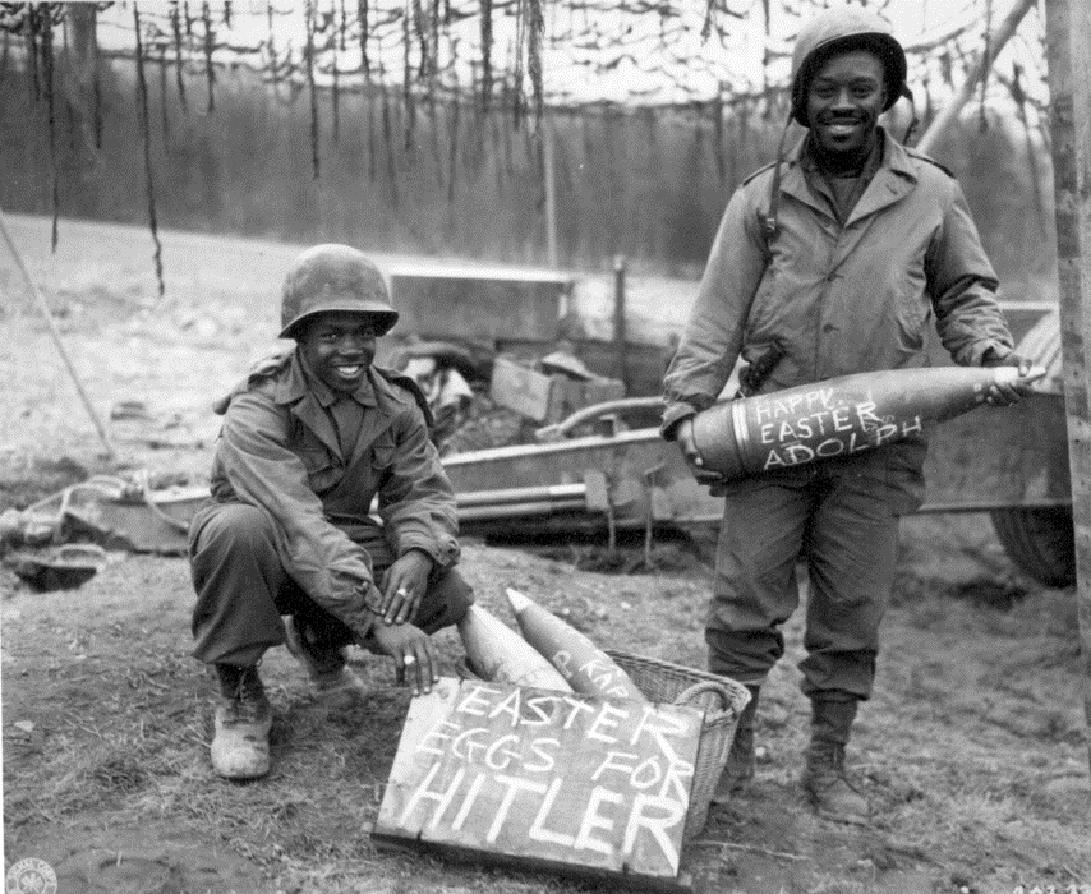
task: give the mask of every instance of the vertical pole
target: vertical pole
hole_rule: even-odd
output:
[[[547,119],[543,123],[540,133],[543,144],[543,162],[545,222],[546,232],[548,266],[555,268],[558,264],[558,259],[554,155],[554,129],[551,121]]]
[[[1091,22],[1091,6],[1084,0],[1045,0],[1049,69],[1051,146],[1054,172],[1055,211],[1058,246],[1058,273],[1065,400],[1072,488],[1077,579],[1078,621],[1085,678],[1084,691],[1089,767],[1091,763],[1091,180]]]
[[[29,273],[0,213],[0,236],[7,247],[23,279],[28,290],[45,320],[51,338],[76,388],[78,395],[94,425],[105,450],[105,456],[111,460],[116,456],[105,426],[96,411],[66,350],[46,301]]]
[[[629,380],[627,364],[626,335],[625,317],[626,311],[626,272],[627,266],[625,257],[619,254],[614,257],[614,340],[617,376],[622,382],[627,393],[629,389]]]

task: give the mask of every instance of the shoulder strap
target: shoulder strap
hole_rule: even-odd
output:
[[[427,427],[430,432],[434,425],[434,418],[430,407],[426,398],[417,382],[411,377],[396,370],[376,365],[372,367],[383,380],[396,388],[400,388],[409,391],[416,403],[423,413]]]

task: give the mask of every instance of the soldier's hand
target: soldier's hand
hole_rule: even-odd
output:
[[[982,359],[982,366],[987,368],[1014,367],[1020,379],[1009,383],[1000,383],[991,385],[985,398],[989,404],[1004,406],[1013,404],[1033,391],[1032,385],[1026,378],[1031,373],[1032,362],[1013,351],[999,357],[991,348]]]
[[[408,681],[413,687],[415,695],[428,694],[434,684],[436,663],[431,640],[422,630],[411,624],[388,624],[379,619],[371,634],[379,651],[392,657],[395,663],[397,684],[404,684]]]
[[[428,584],[428,578],[433,566],[433,560],[425,552],[412,548],[391,565],[383,575],[381,587],[383,597],[381,612],[387,624],[404,624],[414,618]]]
[[[699,468],[701,464],[694,439],[692,418],[684,418],[677,426],[675,432],[676,440],[687,464],[692,468]]]

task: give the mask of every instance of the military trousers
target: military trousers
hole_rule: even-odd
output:
[[[338,648],[360,640],[348,626],[318,604],[288,575],[276,551],[274,521],[264,509],[241,503],[223,503],[205,507],[195,519],[190,538],[190,565],[196,599],[191,622],[195,645],[192,655],[203,662],[245,665],[255,664],[267,649],[286,642],[282,616],[292,615],[299,626],[308,628],[309,641]],[[433,572],[412,623],[429,634],[461,621],[473,599],[472,589],[454,569],[443,569]],[[378,582],[387,564],[374,564],[373,571]],[[387,563],[392,559],[388,549],[382,551]]]
[[[705,630],[710,670],[749,685],[761,685],[784,652],[782,626],[800,605],[798,566],[805,566],[808,584],[805,609],[804,658],[800,663],[802,690],[810,697],[817,692],[840,691],[865,700],[871,694],[879,645],[879,629],[894,579],[898,545],[898,516],[919,507],[924,488],[921,473],[925,444],[891,446],[852,457],[781,470],[725,485],[725,507],[716,550],[714,584]]]

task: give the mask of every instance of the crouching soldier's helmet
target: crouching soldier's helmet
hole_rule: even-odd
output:
[[[352,312],[368,315],[376,324],[376,335],[385,335],[395,324],[399,315],[391,304],[385,282],[375,265],[356,249],[342,244],[320,244],[307,249],[296,258],[285,277],[282,296],[281,316],[282,328],[280,338],[295,338],[308,319],[318,314],[331,311]]]
[[[792,56],[792,116],[800,125],[809,126],[806,117],[806,101],[808,85],[815,72],[835,53],[863,49],[874,52],[884,64],[886,95],[883,111],[887,111],[902,97],[911,98],[907,84],[907,60],[902,46],[893,36],[887,22],[874,13],[857,7],[841,7],[823,11],[804,24],[799,31]]]

